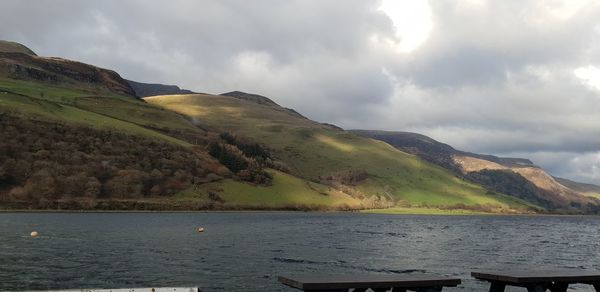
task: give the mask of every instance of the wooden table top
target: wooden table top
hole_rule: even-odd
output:
[[[304,274],[306,275],[281,276],[277,279],[284,284],[302,290],[335,289],[366,288],[414,287],[458,286],[462,281],[457,278],[451,278],[432,275],[427,275],[421,274],[413,275],[409,274],[395,275],[361,274],[357,275],[335,275],[313,274]]]
[[[552,281],[577,283],[586,282],[596,282],[600,281],[600,271],[570,270],[511,270],[509,271],[475,271],[471,273],[474,278],[491,281],[497,281],[509,283],[523,283],[546,282],[554,282]]]

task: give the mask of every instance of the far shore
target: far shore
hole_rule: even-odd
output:
[[[443,216],[586,216],[600,216],[596,214],[572,214],[550,213],[500,213],[480,212],[471,210],[457,209],[417,208],[396,207],[398,208],[380,209],[352,210],[351,211],[343,210],[279,210],[275,209],[263,210],[241,209],[223,210],[97,210],[75,209],[71,210],[63,209],[0,209],[0,214],[5,213],[352,213],[382,215],[420,215]]]

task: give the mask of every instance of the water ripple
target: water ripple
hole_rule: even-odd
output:
[[[289,291],[277,281],[277,275],[303,273],[360,274],[365,273],[388,274],[423,273],[458,276],[464,279],[462,286],[446,290],[476,291],[487,290],[487,285],[470,278],[469,274],[472,269],[561,268],[595,270],[600,269],[600,217],[462,216],[398,216],[334,213],[235,213],[71,214],[1,213],[0,221],[0,290],[27,290],[107,288],[151,286],[201,286],[206,291]],[[34,229],[42,235],[35,239],[27,235]],[[592,291],[586,285],[573,287],[577,291]],[[199,234],[195,232],[196,226],[205,226],[206,232]]]

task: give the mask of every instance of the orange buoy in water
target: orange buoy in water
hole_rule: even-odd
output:
[[[30,234],[31,237],[35,237],[39,236],[39,233],[36,231],[32,231]]]
[[[198,233],[200,233],[204,232],[204,228],[202,227],[198,227],[197,230]]]

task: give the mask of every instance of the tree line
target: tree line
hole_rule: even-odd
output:
[[[221,167],[219,163],[199,152],[206,153],[204,149],[188,148],[146,137],[126,134],[113,130],[101,129],[25,117],[12,113],[0,113],[0,201],[26,201],[37,202],[41,200],[49,201],[68,198],[134,198],[148,196],[170,196],[196,183],[201,183],[215,178]]]

